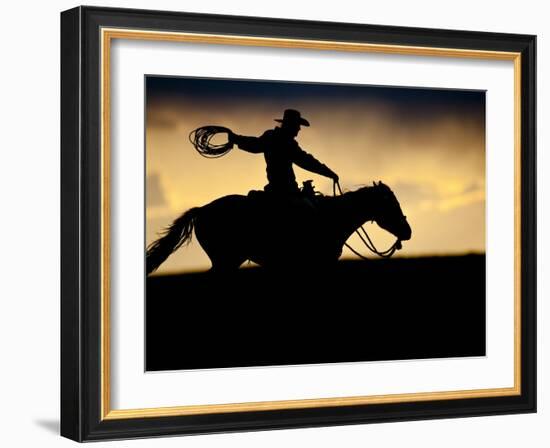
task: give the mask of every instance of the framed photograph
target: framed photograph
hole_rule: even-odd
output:
[[[536,339],[535,36],[153,11],[79,7],[61,13],[61,221],[62,227],[61,434],[80,441],[536,412]]]

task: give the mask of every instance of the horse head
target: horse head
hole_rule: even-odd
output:
[[[400,241],[410,240],[412,234],[412,230],[405,216],[402,211],[399,203],[393,191],[386,185],[381,182],[373,183],[371,189],[374,194],[376,205],[376,209],[374,219],[379,226],[385,230],[393,234]]]

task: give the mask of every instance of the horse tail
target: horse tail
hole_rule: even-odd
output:
[[[188,244],[191,240],[193,231],[195,217],[200,207],[196,207],[188,210],[179,217],[168,227],[165,230],[160,238],[149,245],[146,256],[146,266],[147,274],[154,272],[170,255],[184,244]]]

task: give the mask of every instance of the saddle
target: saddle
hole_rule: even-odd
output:
[[[315,191],[312,180],[303,181],[303,186],[298,192],[289,194],[278,194],[270,191],[262,190],[250,190],[247,195],[249,199],[263,203],[272,207],[277,205],[284,206],[303,207],[309,209],[313,209],[317,206],[319,199],[324,196],[319,192]]]
[[[311,181],[305,181],[301,189],[295,193],[287,194],[278,194],[273,192],[253,190],[248,193],[248,197],[250,201],[251,208],[256,216],[261,216],[262,220],[280,231],[285,230],[292,233],[299,232],[301,228],[306,228],[315,222],[320,212],[318,206],[321,195],[315,192]]]

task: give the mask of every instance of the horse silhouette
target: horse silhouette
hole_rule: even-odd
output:
[[[290,199],[261,192],[247,195],[227,195],[202,206],[189,209],[174,221],[165,231],[162,236],[148,247],[146,258],[147,275],[154,272],[174,251],[191,241],[193,229],[197,240],[210,259],[213,272],[226,272],[235,270],[248,259],[266,268],[302,269],[326,267],[336,263],[348,238],[366,221],[374,221],[382,228],[393,234],[400,240],[408,240],[411,236],[411,229],[392,190],[381,182],[336,196],[316,196],[313,205],[306,204],[303,198]]]

